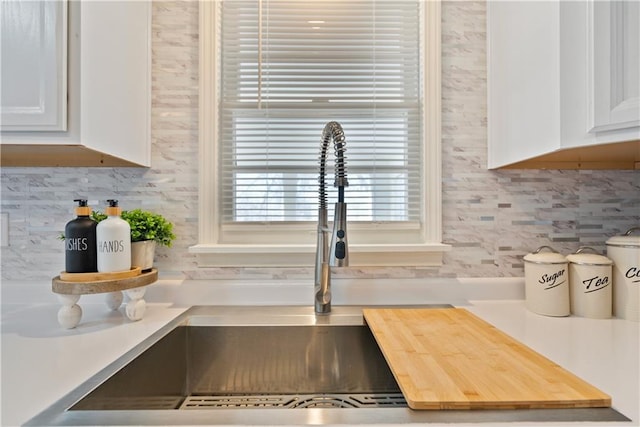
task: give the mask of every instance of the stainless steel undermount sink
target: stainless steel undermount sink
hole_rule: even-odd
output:
[[[278,326],[179,326],[86,397],[73,406],[71,410],[122,409],[179,409],[294,406],[307,407],[356,406],[357,399],[362,398],[364,405],[375,405],[377,395],[383,404],[397,402],[404,404],[402,395],[369,329],[365,325],[309,326],[282,325]]]
[[[353,424],[447,422],[628,421],[626,417],[609,408],[457,411],[416,411],[409,409],[395,380],[362,316],[362,307],[335,307],[329,315],[316,316],[312,307],[219,307],[207,306],[190,309],[45,411],[29,421],[28,425],[188,425],[243,424],[251,425],[288,424]]]

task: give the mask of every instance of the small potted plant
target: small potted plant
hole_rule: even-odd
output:
[[[140,209],[132,209],[134,210],[122,211],[121,217],[130,224],[131,232],[131,240],[132,266],[139,266],[143,271],[152,268],[155,253],[155,249],[157,244],[170,247],[175,237],[173,230],[173,224],[165,219],[163,216],[152,212]],[[93,211],[91,216],[95,221],[99,222],[108,217],[104,213]]]

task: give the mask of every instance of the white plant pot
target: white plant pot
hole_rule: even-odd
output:
[[[143,271],[151,269],[153,266],[156,245],[156,241],[152,240],[145,240],[147,241],[133,242],[131,244],[131,263],[132,267],[140,267]]]

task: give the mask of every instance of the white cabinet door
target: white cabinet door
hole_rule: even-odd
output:
[[[66,76],[67,26],[67,1],[12,1],[1,1],[1,17],[0,21],[1,41],[1,97],[2,115],[0,125],[3,131],[35,131],[66,130],[67,82]]]
[[[640,3],[636,0],[627,1],[593,2],[593,38],[594,72],[594,127],[591,132],[606,131],[640,126]]]
[[[2,22],[11,20],[6,13],[30,16],[23,32],[34,35],[40,42],[56,40],[52,32],[53,24],[66,24],[64,45],[69,52],[62,62],[67,68],[52,69],[52,64],[61,65],[54,61],[50,64],[40,62],[52,52],[34,43],[31,50],[21,48],[9,53],[19,60],[26,61],[22,56],[39,59],[31,64],[5,60],[4,49],[2,74],[3,104],[7,86],[15,86],[14,97],[19,99],[28,93],[33,105],[43,106],[48,113],[50,104],[42,94],[42,82],[57,81],[59,90],[56,95],[62,109],[57,109],[58,118],[67,126],[47,128],[32,123],[21,128],[2,126],[0,137],[0,166],[150,166],[151,46],[151,0],[73,0],[69,1],[51,0],[0,0],[3,8]],[[29,28],[41,25],[46,34]],[[5,65],[13,69],[12,73],[5,74]],[[26,80],[20,75],[30,76],[32,72],[38,73]],[[3,27],[3,49],[6,41]],[[3,123],[7,123],[3,113]]]
[[[558,41],[560,36],[560,15],[558,3],[549,1],[491,1],[487,4],[488,110],[489,168],[498,167],[534,157],[556,149],[560,143],[561,116],[560,85],[560,46]]]

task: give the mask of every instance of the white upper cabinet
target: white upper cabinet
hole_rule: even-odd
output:
[[[640,1],[612,1],[610,2],[597,2],[593,5],[594,23],[593,39],[594,47],[594,106],[595,114],[593,131],[598,131],[629,128],[640,126]]]
[[[488,70],[488,167],[597,169],[638,168],[640,164],[640,136],[639,51],[640,3],[633,1],[561,1],[492,1],[487,4]]]
[[[63,1],[3,1],[0,5],[0,30],[1,98],[2,112],[0,124],[2,130],[66,130],[66,92],[67,7],[67,3]]]
[[[44,43],[29,45],[31,49],[22,49],[23,42],[14,38],[5,39],[4,27],[2,40],[3,56],[2,68],[3,114],[11,102],[27,104],[24,100],[39,99],[42,105],[42,92],[49,92],[49,86],[61,88],[54,92],[57,99],[58,115],[63,117],[65,105],[68,112],[61,128],[45,130],[40,124],[23,122],[20,129],[7,127],[3,116],[1,157],[3,166],[150,166],[151,42],[151,1],[55,1],[45,0],[40,2],[24,1],[3,2],[3,8],[8,4],[27,4],[33,7],[25,8],[14,5],[12,12],[15,18],[2,18],[17,22],[34,9],[39,8],[38,18],[45,21]],[[64,58],[64,49],[57,48],[57,35],[48,40],[54,16],[62,25],[66,19],[67,59]],[[18,70],[24,66],[17,63],[4,64],[5,44],[9,46],[9,53],[18,56],[15,51],[22,54],[21,64],[36,64],[43,69],[27,67],[22,76]],[[54,81],[66,73],[67,88]],[[63,64],[62,70],[55,69],[43,59],[50,57],[53,65]],[[6,87],[12,87],[11,96],[5,100],[4,93]],[[66,2],[67,14],[58,12],[57,7],[63,10]],[[24,28],[24,33],[37,32]],[[15,71],[5,74],[6,69]],[[50,11],[55,6],[56,12]]]

